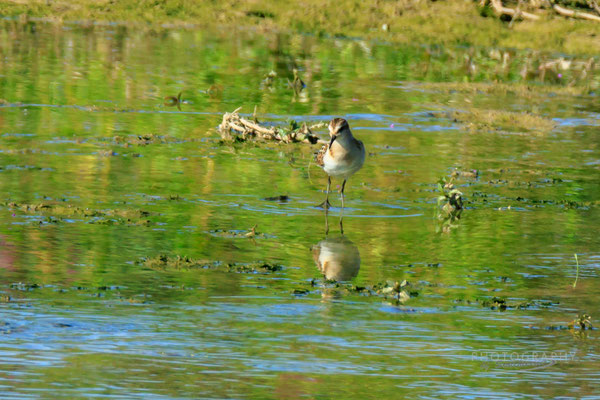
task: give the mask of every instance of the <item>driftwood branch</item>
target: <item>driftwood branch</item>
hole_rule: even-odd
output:
[[[522,4],[522,0],[519,0],[517,6],[515,10],[515,13],[511,19],[511,20],[508,27],[511,28],[516,20],[522,17],[522,9],[521,11]]]
[[[522,10],[522,0],[519,0],[517,7],[514,9],[503,6],[502,0],[481,0],[480,6],[483,6],[489,2],[493,10],[498,16],[507,15],[511,16],[511,22],[509,26],[512,26],[515,20],[521,19],[536,20],[540,20],[540,16],[532,13],[526,12]],[[562,16],[600,22],[600,16],[594,14],[566,8],[557,4],[552,4],[552,9],[557,13]],[[587,0],[588,6],[596,11],[596,13],[600,14],[600,7],[596,0]]]
[[[304,122],[298,129],[277,127],[266,127],[257,122],[245,118],[239,115],[241,107],[230,113],[224,113],[222,122],[219,126],[219,130],[223,139],[235,139],[243,141],[250,139],[257,139],[271,141],[276,141],[286,143],[299,142],[311,144],[322,143],[327,143],[314,134],[311,130],[325,127],[326,123],[320,123],[309,126]]]
[[[593,9],[600,15],[600,7],[595,0],[588,0],[588,6]]]
[[[490,0],[491,5],[494,10],[499,16],[504,15],[509,15],[515,19],[519,17],[526,19],[535,20],[539,20],[540,18],[539,16],[528,12],[522,11],[509,8],[503,6],[501,0]]]
[[[588,13],[576,11],[565,8],[555,4],[554,3],[553,8],[558,14],[569,17],[596,21],[600,23],[600,16],[598,16]]]

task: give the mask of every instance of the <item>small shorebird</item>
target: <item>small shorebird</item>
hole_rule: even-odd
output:
[[[322,167],[328,175],[328,182],[325,202],[318,205],[326,209],[331,207],[328,199],[331,183],[331,177],[338,178],[343,178],[341,192],[342,208],[344,208],[344,190],[347,179],[359,170],[363,166],[365,158],[365,148],[362,142],[353,137],[352,133],[346,120],[341,118],[334,118],[329,125],[329,131],[331,138],[330,142],[322,147],[316,157],[317,164]]]

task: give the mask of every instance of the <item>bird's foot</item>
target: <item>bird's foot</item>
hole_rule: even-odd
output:
[[[326,210],[330,209],[331,207],[331,205],[327,199],[320,204],[316,206],[322,208],[324,208]]]

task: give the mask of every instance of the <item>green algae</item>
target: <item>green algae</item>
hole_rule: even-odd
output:
[[[126,136],[118,135],[113,137],[112,140],[114,142],[125,147],[132,146],[146,146],[152,144],[163,144],[180,143],[186,141],[193,141],[193,139],[185,139],[185,140],[166,135],[150,134],[145,134],[141,135],[132,135]]]
[[[269,273],[281,271],[284,268],[280,265],[261,261],[250,263],[223,263],[216,261],[200,260],[185,256],[178,255],[172,256],[164,254],[160,254],[152,257],[144,257],[136,261],[135,264],[151,269],[160,270],[179,270],[202,269],[214,269],[223,270],[227,272],[246,273]]]
[[[520,82],[421,82],[412,84],[417,88],[443,93],[460,93],[474,95],[513,95],[524,98],[531,99],[537,99],[544,98],[550,95],[575,96],[580,96],[589,94],[590,90],[588,86],[576,85],[542,84],[535,84],[524,81]]]
[[[539,115],[529,112],[517,112],[501,110],[491,110],[469,109],[471,110],[442,112],[432,112],[432,116],[447,118],[456,123],[461,124],[463,128],[473,132],[516,132],[547,133],[553,130],[558,124],[550,118]]]
[[[324,279],[314,279],[302,282],[290,291],[293,295],[306,295],[319,292],[336,293],[336,296],[353,295],[376,297],[393,300],[399,303],[404,303],[410,299],[419,296],[419,288],[413,288],[411,284],[405,280],[401,282],[389,280],[367,285],[357,285],[351,282],[342,282]],[[283,271],[282,265],[261,261],[249,263],[225,263],[216,261],[197,259],[188,256],[159,254],[151,257],[143,257],[135,261],[135,264],[149,269],[161,271],[179,271],[208,269],[234,273],[265,274]]]
[[[266,238],[270,236],[266,235],[257,231],[257,224],[251,228],[247,230],[229,230],[217,229],[209,231],[210,234],[214,236],[226,238],[252,238],[250,239],[259,238]]]
[[[87,223],[105,225],[133,225],[148,226],[153,223],[145,217],[151,216],[151,213],[140,209],[111,209],[103,210],[86,208],[75,206],[69,204],[39,203],[35,204],[29,203],[20,203],[10,201],[2,203],[2,205],[12,210],[19,211],[28,214],[43,215],[47,216],[46,223],[57,223],[66,218],[80,217],[88,219]]]
[[[394,305],[404,304],[412,298],[418,297],[420,292],[419,288],[414,288],[406,279],[401,282],[389,280],[363,285],[357,285],[351,282],[339,281],[323,279],[313,279],[307,282],[302,282],[302,286],[296,287],[289,292],[294,295],[300,295],[321,294],[330,297],[341,298],[345,296],[363,296],[383,299],[386,301],[393,301]]]

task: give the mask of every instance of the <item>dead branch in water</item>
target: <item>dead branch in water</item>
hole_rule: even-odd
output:
[[[540,16],[529,12],[523,11],[523,1],[519,0],[516,8],[504,7],[502,0],[481,0],[479,4],[481,7],[485,7],[489,3],[492,9],[497,16],[509,15],[511,17],[510,28],[513,24],[517,19],[540,20]],[[564,7],[558,4],[560,1],[555,0],[550,2],[530,3],[530,8],[534,7],[536,10],[542,8],[551,8],[558,14],[565,17],[575,18],[593,21],[600,22],[600,16],[585,12]],[[587,0],[587,4],[589,8],[594,10],[600,15],[600,7],[595,0]]]
[[[595,0],[588,0],[588,6],[596,11],[596,13],[600,15],[600,7]]]
[[[539,16],[531,13],[520,10],[520,7],[517,7],[517,10],[509,8],[503,6],[501,0],[490,0],[493,9],[499,16],[504,15],[509,15],[515,19],[521,17],[525,19],[535,20],[539,20],[540,18]]]
[[[223,139],[245,141],[249,139],[257,139],[269,141],[276,141],[286,143],[300,142],[309,144],[326,143],[313,133],[312,129],[322,128],[327,125],[324,123],[320,123],[309,126],[304,122],[299,128],[294,121],[288,128],[276,127],[267,127],[263,126],[258,123],[242,117],[238,114],[241,107],[230,113],[224,113],[222,122],[219,126],[219,130]]]
[[[554,3],[553,8],[554,10],[561,15],[574,18],[578,18],[582,19],[591,20],[595,21],[600,22],[600,17],[589,13],[581,12],[568,9],[560,6]]]

